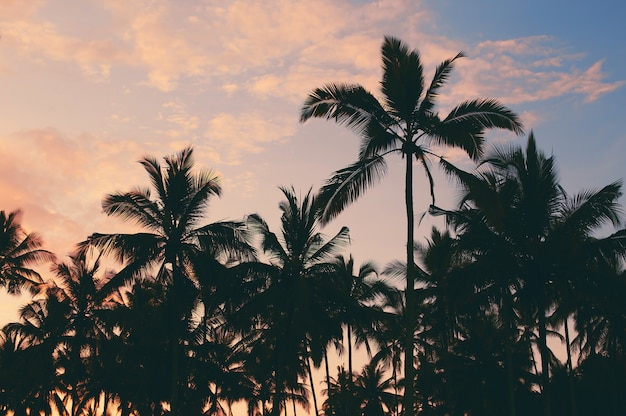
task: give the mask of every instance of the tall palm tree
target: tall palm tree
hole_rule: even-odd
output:
[[[112,194],[105,197],[102,203],[105,214],[131,221],[147,229],[147,231],[130,234],[93,234],[80,247],[94,246],[106,253],[112,253],[124,266],[103,288],[105,294],[156,268],[156,280],[166,288],[168,304],[171,309],[167,325],[171,325],[170,345],[172,357],[171,411],[173,415],[180,415],[179,402],[183,371],[180,367],[183,354],[182,338],[188,336],[187,325],[199,301],[200,287],[212,284],[211,276],[205,276],[200,273],[203,262],[207,260],[203,252],[225,261],[237,254],[244,258],[251,253],[244,237],[243,224],[239,222],[223,221],[200,226],[211,198],[222,194],[219,179],[214,173],[208,170],[193,171],[194,164],[192,147],[187,147],[176,155],[164,157],[164,167],[155,158],[147,156],[140,160],[150,179],[155,195],[153,199],[150,189],[138,188],[131,191]]]
[[[278,235],[271,231],[267,223],[257,214],[249,215],[248,223],[258,236],[260,246],[269,263],[248,263],[241,265],[254,277],[253,284],[263,283],[256,289],[258,293],[244,305],[233,320],[258,332],[258,338],[252,345],[251,355],[265,361],[269,367],[265,373],[273,374],[274,393],[272,400],[272,416],[278,416],[290,389],[298,388],[298,379],[305,375],[311,376],[310,360],[320,366],[328,341],[341,335],[341,322],[333,316],[337,301],[333,260],[337,252],[349,242],[349,233],[346,227],[327,240],[318,230],[317,197],[309,190],[300,201],[293,189],[280,188],[285,198],[279,205],[281,212],[281,233]],[[314,407],[316,398],[313,393]]]
[[[522,125],[517,116],[509,109],[492,99],[477,99],[461,103],[444,118],[440,118],[436,111],[436,102],[440,89],[448,79],[456,60],[464,56],[461,52],[451,59],[446,60],[438,66],[430,85],[426,87],[419,52],[410,50],[401,40],[391,37],[385,37],[382,47],[383,75],[381,83],[383,98],[382,103],[361,85],[331,84],[314,90],[304,102],[301,112],[302,123],[312,117],[332,119],[351,128],[363,138],[357,162],[335,172],[321,189],[321,217],[323,222],[328,222],[378,180],[386,172],[386,156],[393,153],[405,158],[405,203],[407,220],[406,275],[406,300],[408,327],[413,319],[415,274],[414,265],[414,233],[413,162],[421,164],[430,183],[430,193],[434,201],[434,185],[431,170],[431,158],[439,158],[431,146],[448,146],[462,149],[474,160],[481,155],[485,129],[502,128],[522,133]],[[413,334],[407,334],[404,344],[405,354],[404,372],[407,380],[413,380],[415,375],[413,345]],[[408,416],[414,415],[415,397],[414,389],[410,381],[405,392],[405,411]]]
[[[37,292],[42,279],[39,273],[29,267],[30,266],[46,262],[52,262],[56,258],[53,254],[46,250],[41,249],[43,243],[41,237],[35,233],[28,233],[21,227],[22,212],[18,210],[8,213],[0,210],[0,287],[5,287],[10,294],[20,294],[23,287],[33,294]]]
[[[46,292],[48,297],[54,297],[65,306],[65,314],[63,322],[63,335],[59,365],[63,367],[62,381],[67,387],[68,393],[65,398],[70,415],[77,415],[84,411],[86,407],[95,403],[103,392],[101,383],[96,374],[101,364],[99,355],[106,344],[112,329],[106,319],[106,310],[115,305],[100,295],[99,291],[107,279],[111,277],[113,272],[101,272],[101,255],[85,251],[81,251],[69,256],[69,262],[54,264],[55,282],[49,282]]]

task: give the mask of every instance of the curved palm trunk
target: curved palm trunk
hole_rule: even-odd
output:
[[[411,154],[406,154],[406,161],[405,188],[405,200],[407,219],[407,265],[405,298],[406,308],[405,314],[406,318],[405,329],[404,349],[405,357],[404,361],[405,387],[403,404],[405,416],[414,416],[415,395],[414,380],[415,376],[414,359],[414,344],[413,340],[414,328],[414,283],[415,279],[414,260],[414,215],[413,198],[412,179],[413,163]]]

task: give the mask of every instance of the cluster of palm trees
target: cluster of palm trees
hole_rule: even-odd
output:
[[[484,131],[494,128],[523,132],[516,114],[493,99],[465,101],[441,119],[435,110],[436,98],[461,54],[442,63],[426,86],[419,54],[390,36],[383,41],[382,102],[360,85],[331,84],[313,91],[302,106],[301,120],[319,116],[347,125],[363,139],[356,163],[336,171],[319,191],[298,196],[293,188],[282,188],[281,229],[277,234],[257,213],[239,221],[204,222],[209,201],[221,193],[219,178],[211,171],[195,169],[191,147],[161,161],[148,156],[141,160],[152,186],[106,196],[102,204],[105,213],[138,224],[142,230],[131,234],[94,234],[79,244],[66,263],[57,261],[35,234],[28,234],[20,227],[20,212],[0,213],[0,284],[13,294],[27,288],[36,296],[20,310],[20,319],[0,331],[0,413],[18,415],[228,415],[236,403],[252,415],[294,414],[304,406],[310,413],[341,416],[621,414],[626,410],[626,310],[622,301],[626,288],[626,229],[620,229],[621,182],[570,196],[559,184],[554,158],[541,153],[531,132],[525,146],[495,147],[484,154]],[[406,161],[405,194],[407,221],[407,256],[379,270],[370,262],[356,269],[353,258],[343,252],[349,244],[349,230],[344,227],[329,238],[319,230],[385,174],[387,155],[398,154]],[[434,228],[424,244],[414,243],[413,164],[421,165],[430,183],[430,215],[445,217],[444,230]],[[455,180],[463,195],[454,209],[436,206],[432,169],[434,160]],[[438,153],[443,145],[463,149],[478,165],[470,171],[459,170]],[[371,358],[360,371],[353,369],[353,349],[363,345]],[[52,261],[54,278],[45,281],[31,266]],[[331,374],[329,360],[345,353],[347,361]],[[554,342],[563,344],[567,359],[561,361],[555,354]],[[323,369],[324,380],[315,382],[315,369]]]

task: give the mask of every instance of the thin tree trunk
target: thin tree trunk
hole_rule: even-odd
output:
[[[331,390],[330,379],[329,361],[328,358],[328,350],[326,349],[324,353],[325,370],[326,374],[327,393],[328,405],[330,415],[333,415],[334,413],[332,405],[332,401],[330,399]]]
[[[405,293],[405,321],[404,352],[405,356],[404,363],[405,384],[404,399],[404,412],[405,416],[415,416],[415,393],[414,380],[415,376],[414,357],[414,328],[415,324],[414,319],[414,284],[415,280],[414,259],[414,221],[413,190],[412,188],[413,154],[405,154],[406,160],[405,189],[405,202],[407,218],[407,244],[406,248],[407,260],[406,288]]]
[[[296,416],[296,402],[295,395],[292,389],[292,397],[293,411],[293,415]]]
[[[283,382],[282,377],[282,370],[276,367],[275,370],[275,390],[274,395],[272,399],[272,409],[270,415],[273,416],[280,416],[280,411],[282,400],[282,390],[281,392]]]
[[[348,354],[348,368],[350,385],[352,385],[353,379],[353,369],[352,348],[352,339],[351,332],[352,334],[351,325],[347,324],[347,332]]]
[[[542,374],[541,376],[543,389],[542,392],[544,416],[551,416],[551,407],[549,367],[549,351],[547,345],[547,328],[543,298],[544,294],[540,294],[538,313],[539,337],[539,347],[542,364]]]
[[[513,320],[511,316],[512,314],[512,307],[510,300],[510,296],[509,289],[506,287],[502,297],[502,311],[504,319],[505,341],[505,355],[506,365],[507,387],[508,394],[509,416],[516,416],[515,384],[512,350],[512,338]]]
[[[319,413],[317,404],[317,400],[315,391],[313,378],[312,373],[312,367],[310,361],[311,361],[310,357],[310,353],[308,358],[307,356],[307,365],[308,369],[310,386],[313,400],[313,403],[315,411],[315,416],[319,416]]]
[[[568,376],[570,388],[570,396],[572,416],[577,416],[577,409],[575,396],[574,385],[573,367],[572,364],[571,347],[568,324],[568,320],[567,317],[564,321],[565,336],[567,356],[567,366]]]

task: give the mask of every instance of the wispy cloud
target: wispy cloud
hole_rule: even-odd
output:
[[[607,81],[607,75],[602,72],[602,61],[597,61],[586,69],[579,69],[585,55],[581,54],[568,54],[556,40],[547,36],[531,37],[498,41],[489,41],[481,42],[472,49],[469,58],[459,64],[461,77],[454,90],[456,94],[466,98],[472,96],[496,96],[508,104],[517,104],[541,101],[570,94],[581,95],[584,102],[592,102],[605,94],[616,90],[625,84],[625,80]]]
[[[209,121],[207,130],[205,134],[205,144],[215,149],[215,153],[220,155],[219,162],[231,165],[236,165],[240,163],[242,154],[247,153],[260,153],[267,144],[281,142],[295,133],[298,121],[284,116],[268,116],[258,112],[237,115],[226,113],[218,114]]]

